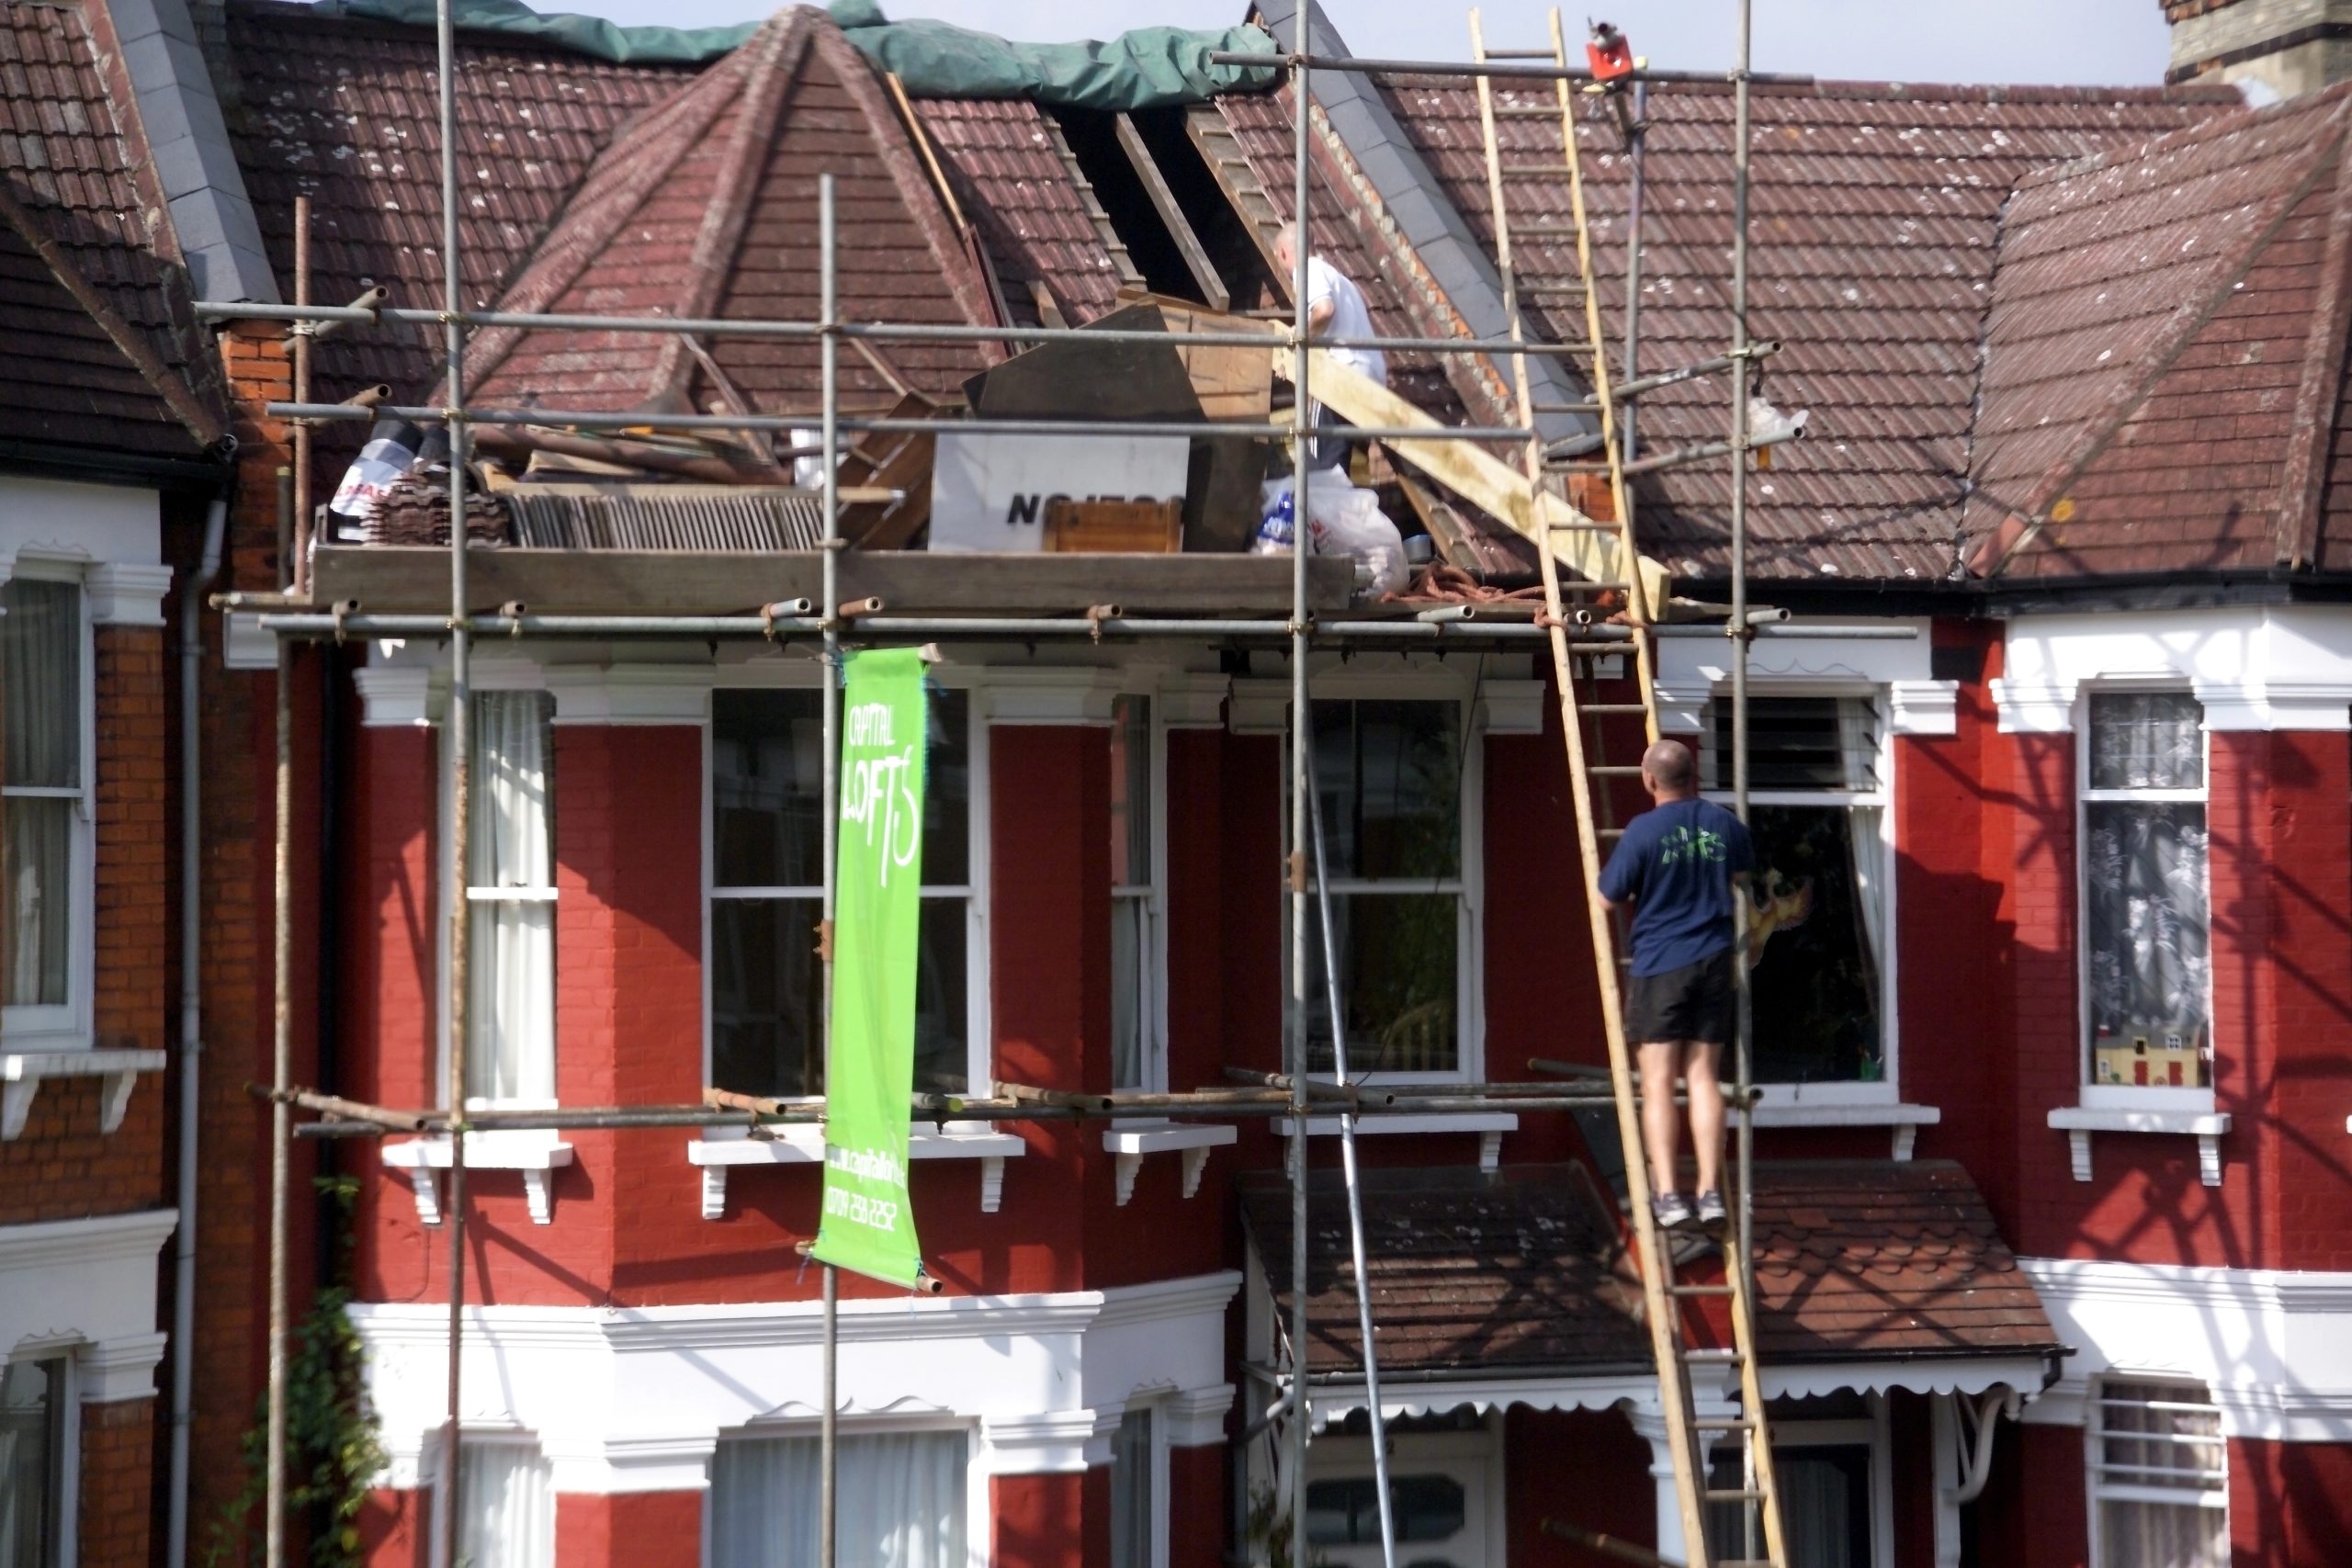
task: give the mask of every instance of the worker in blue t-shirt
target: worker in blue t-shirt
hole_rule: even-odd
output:
[[[1632,957],[1625,1026],[1638,1055],[1645,1152],[1651,1173],[1654,1217],[1665,1228],[1721,1228],[1726,1213],[1720,1187],[1725,1111],[1719,1074],[1721,1050],[1735,1030],[1735,889],[1753,864],[1747,829],[1731,812],[1698,797],[1695,759],[1683,744],[1661,739],[1644,754],[1641,778],[1655,805],[1630,823],[1600,878],[1600,892],[1611,909],[1631,908]],[[1695,1207],[1678,1191],[1679,1124],[1673,1096],[1678,1075],[1686,1081],[1698,1179]]]

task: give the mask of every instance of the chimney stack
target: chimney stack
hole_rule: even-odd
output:
[[[2256,105],[2310,94],[2352,76],[2352,0],[2162,0],[2171,32],[2171,58],[2167,82],[2212,81],[2239,85]]]

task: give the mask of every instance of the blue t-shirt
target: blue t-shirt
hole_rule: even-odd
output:
[[[1710,802],[1695,798],[1667,803],[1635,818],[1626,829],[1600,878],[1601,892],[1613,903],[1632,903],[1632,974],[1641,976],[1657,976],[1698,963],[1731,948],[1735,939],[1732,877],[1752,869],[1752,846],[1747,829],[1733,813]]]

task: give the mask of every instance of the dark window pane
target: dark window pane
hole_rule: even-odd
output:
[[[1458,1069],[1457,969],[1460,898],[1453,894],[1333,894],[1331,899],[1351,1076],[1369,1072],[1449,1072]],[[1330,1072],[1335,1066],[1319,928],[1311,945],[1310,1060],[1314,1071]]]
[[[1881,972],[1884,857],[1876,835],[1875,808],[1758,807],[1750,811],[1756,868],[1750,882],[1754,1070],[1758,1081],[1782,1084],[1883,1079]]]
[[[62,1005],[68,1000],[72,920],[74,802],[67,797],[9,797],[0,811],[0,868],[5,868],[6,923],[0,923],[0,958],[5,958],[5,976],[0,976],[0,1000],[10,1006]]]
[[[1815,789],[1866,792],[1878,788],[1878,732],[1875,705],[1870,698],[1761,696],[1749,698],[1749,784],[1756,790]],[[1702,764],[1702,784],[1711,790],[1733,787],[1733,728],[1730,704],[1717,700],[1710,708],[1712,719]]]
[[[971,791],[970,700],[967,692],[933,689],[930,694],[930,744],[926,759],[925,793],[924,884],[933,886],[962,886],[968,882]]]
[[[715,1087],[762,1096],[810,1096],[822,1091],[821,971],[816,953],[816,927],[822,909],[819,899],[778,900],[716,899],[711,904],[711,1025],[712,1077]]]
[[[2094,1082],[2199,1087],[2206,1085],[2211,988],[2206,809],[2200,803],[2117,803],[2086,805],[2083,847]]]
[[[1774,1461],[1791,1568],[1869,1568],[1872,1562],[1871,1518],[1871,1450],[1866,1444],[1774,1449]],[[1717,1503],[1708,1508],[1708,1531],[1718,1557],[1761,1556],[1761,1550],[1747,1553],[1740,1505]],[[1728,1451],[1718,1451],[1712,1467],[1711,1483],[1721,1489],[1736,1489],[1741,1485],[1739,1460]]]
[[[1380,1540],[1377,1482],[1373,1476],[1311,1481],[1308,1487],[1307,1530],[1310,1544],[1327,1546],[1377,1544]],[[1391,1511],[1397,1540],[1404,1542],[1445,1540],[1461,1532],[1467,1520],[1466,1490],[1451,1476],[1437,1474],[1391,1476],[1390,1487]]]
[[[713,694],[712,760],[714,885],[720,887],[813,886],[821,882],[821,696],[819,692],[721,689]]]
[[[2092,788],[2200,788],[2205,784],[2201,704],[2189,693],[2096,693],[2089,699],[2091,746],[2089,774]]]
[[[1336,879],[1448,879],[1460,875],[1460,790],[1462,761],[1458,705],[1449,702],[1363,702],[1322,703],[1315,708],[1315,756],[1329,874]]]
[[[58,1506],[63,1456],[63,1360],[18,1361],[0,1368],[0,1563],[9,1568],[44,1568],[57,1561],[60,1517]]]
[[[920,919],[920,949],[916,999],[914,1086],[919,1090],[955,1093],[967,1090],[967,901],[959,897],[923,898]]]

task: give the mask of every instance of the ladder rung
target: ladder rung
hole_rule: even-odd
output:
[[[1733,1293],[1728,1284],[1702,1284],[1699,1285],[1677,1285],[1668,1287],[1668,1294],[1678,1297],[1726,1297]]]
[[[1596,829],[1596,835],[1600,838],[1607,839],[1622,838],[1627,829],[1617,828],[1601,828]],[[1630,961],[1620,959],[1621,965]]]
[[[1761,1502],[1769,1495],[1760,1490],[1745,1488],[1716,1488],[1711,1487],[1706,1490],[1705,1496],[1709,1502]]]
[[[1564,533],[1576,532],[1616,534],[1621,530],[1616,523],[1584,522],[1564,523],[1554,522],[1545,525],[1548,531]]]
[[[1639,704],[1598,704],[1594,705],[1578,705],[1577,710],[1580,714],[1598,715],[1646,715],[1648,710],[1645,705]]]
[[[1555,103],[1548,105],[1497,105],[1493,111],[1498,118],[1521,118],[1540,117],[1556,118],[1563,113],[1560,106]]]
[[[1697,1364],[1735,1364],[1742,1359],[1738,1349],[1723,1348],[1686,1348],[1678,1352],[1686,1362]]]
[[[1573,654],[1587,656],[1626,656],[1634,652],[1634,644],[1630,639],[1616,641],[1600,641],[1569,642],[1566,649]]]
[[[1705,1416],[1694,1417],[1690,1424],[1694,1430],[1707,1432],[1742,1431],[1754,1429],[1755,1422],[1744,1416]]]
[[[1527,235],[1544,236],[1554,235],[1563,235],[1573,236],[1578,231],[1573,223],[1544,222],[1520,222],[1511,225],[1512,237],[1517,238]]]
[[[1632,764],[1611,765],[1607,764],[1589,765],[1586,770],[1588,773],[1598,776],[1623,776],[1627,777],[1639,776],[1644,771],[1639,765]]]

